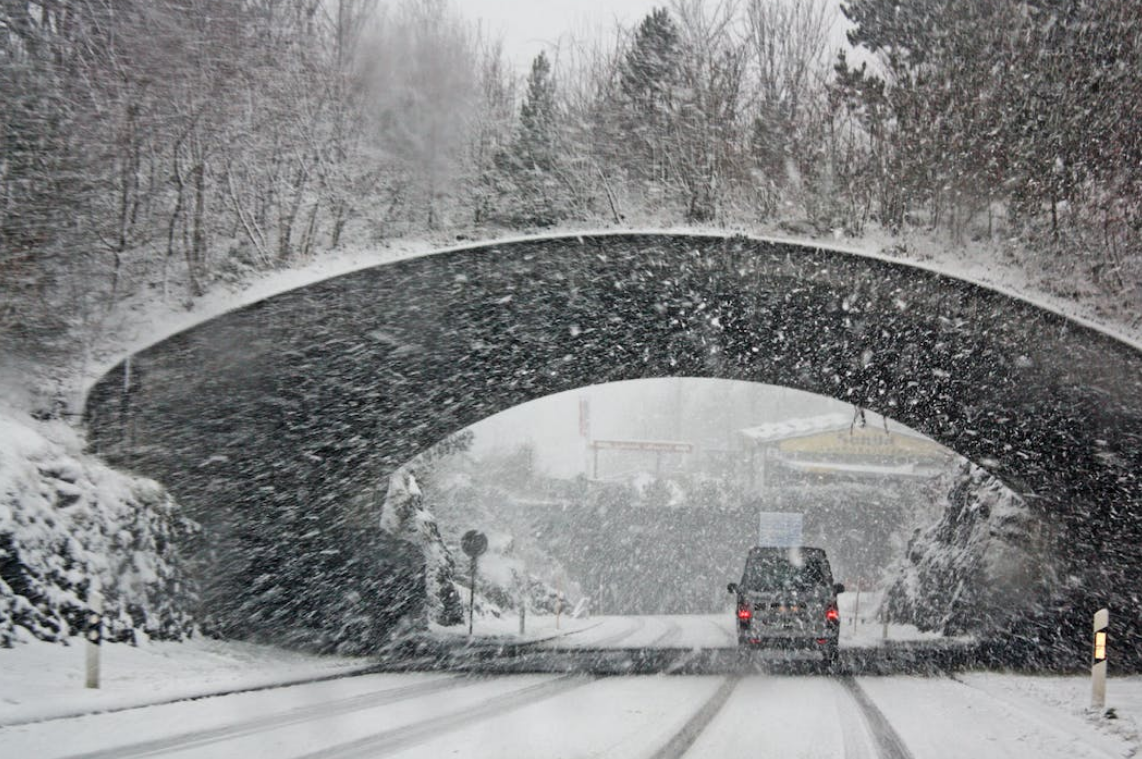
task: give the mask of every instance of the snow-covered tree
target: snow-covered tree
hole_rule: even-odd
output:
[[[16,640],[34,638],[62,643],[83,632],[95,583],[104,597],[104,633],[108,640],[137,642],[146,638],[180,640],[192,634],[199,613],[198,587],[186,549],[198,537],[199,527],[184,516],[178,504],[157,483],[122,474],[60,442],[49,440],[31,423],[20,422],[0,416],[0,646],[9,646]]]
[[[435,517],[424,508],[423,495],[414,475],[407,470],[399,470],[391,476],[380,518],[382,529],[389,534],[407,541],[419,547],[424,557],[427,607],[430,620],[442,625],[458,625],[463,619],[461,601],[455,587],[455,560],[442,538]]]

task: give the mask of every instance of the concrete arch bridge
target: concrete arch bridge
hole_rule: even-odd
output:
[[[542,238],[479,245],[386,264],[301,287],[220,316],[145,349],[108,373],[89,394],[86,412],[92,446],[114,464],[157,478],[208,528],[208,609],[226,632],[270,636],[275,624],[325,635],[341,616],[374,600],[402,596],[397,570],[405,558],[374,529],[373,511],[359,497],[400,465],[455,431],[525,401],[584,386],[630,379],[675,376],[723,378],[792,387],[861,405],[918,430],[988,470],[1028,500],[1059,534],[1068,592],[1109,606],[1137,643],[1142,564],[1142,351],[1112,336],[1005,293],[891,260],[790,243],[731,236],[623,233]],[[413,608],[393,603],[387,625]],[[378,550],[391,565],[377,567]]]

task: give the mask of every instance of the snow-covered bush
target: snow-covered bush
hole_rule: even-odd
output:
[[[141,636],[164,639],[182,639],[191,633],[197,591],[175,546],[196,533],[196,524],[180,516],[178,504],[156,482],[119,473],[96,459],[79,453],[76,440],[64,445],[48,439],[31,419],[22,423],[0,415],[0,645],[8,646],[27,635],[47,641],[67,642],[68,637],[82,632],[93,579],[97,578],[104,597],[104,635],[111,640],[135,640]]]
[[[392,536],[405,540],[419,547],[424,554],[426,592],[429,620],[445,626],[460,624],[463,620],[463,609],[454,582],[455,562],[441,535],[435,519],[431,513],[424,508],[422,494],[416,479],[409,471],[403,469],[396,472],[390,477],[388,490],[381,514],[381,528]]]

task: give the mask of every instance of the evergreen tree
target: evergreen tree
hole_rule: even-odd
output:
[[[670,180],[670,137],[674,129],[681,51],[679,33],[675,23],[665,8],[657,8],[645,17],[635,32],[632,43],[622,60],[619,69],[619,134],[615,135],[626,168],[630,176],[644,181],[665,183]]]
[[[841,8],[854,27],[848,34],[850,43],[880,54],[885,66],[876,73],[850,69],[841,61],[839,83],[864,96],[869,107],[887,105],[891,120],[877,125],[877,129],[891,128],[889,145],[894,154],[884,162],[890,181],[909,197],[926,204],[933,226],[945,220],[954,233],[960,234],[968,217],[991,201],[1003,169],[1003,151],[995,137],[1005,118],[1005,92],[1012,69],[1012,35],[1023,23],[1017,7],[988,0],[926,0],[905,4],[873,0],[853,0]],[[906,209],[891,202],[882,209],[884,223],[898,228]],[[861,79],[881,80],[883,87],[860,83]]]
[[[556,111],[555,88],[551,66],[545,54],[541,51],[533,61],[527,81],[527,91],[520,112],[520,127],[516,145],[518,158],[525,169],[549,173],[555,170],[556,162]]]
[[[898,228],[906,211],[902,198],[927,211],[932,225],[946,224],[958,238],[968,222],[986,208],[990,225],[993,205],[1001,201],[1016,228],[1034,236],[1041,226],[1069,250],[1081,239],[1094,278],[1119,290],[1138,276],[1142,213],[1142,111],[1138,73],[1142,66],[1142,19],[1133,0],[1033,0],[1019,5],[985,0],[923,0],[905,4],[884,0],[849,0],[841,8],[853,25],[849,41],[880,55],[883,65],[874,73],[849,67],[842,57],[834,93],[861,113],[872,142],[884,186],[898,189],[881,193],[882,220]],[[1036,249],[1047,252],[1054,246],[1035,244]]]
[[[508,223],[520,226],[550,226],[568,217],[574,202],[574,191],[564,167],[564,158],[561,154],[557,92],[552,66],[545,53],[540,52],[533,61],[527,81],[525,97],[520,109],[519,126],[510,151],[500,155],[498,162],[504,178],[503,214]]]

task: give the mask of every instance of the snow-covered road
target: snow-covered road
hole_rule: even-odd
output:
[[[547,640],[542,646],[555,649],[578,648],[728,648],[736,646],[733,619],[729,614],[718,615],[634,616],[603,616],[585,620],[572,620],[572,624],[567,626],[567,634]]]
[[[0,757],[123,759],[152,756],[299,759],[366,757],[517,759],[571,757],[664,759],[671,757],[861,757],[887,759],[953,759],[983,757],[1075,759],[1142,756],[1142,677],[1112,677],[1107,698],[1113,717],[1088,712],[1089,678],[978,672],[926,677],[830,674],[822,667],[781,667],[768,655],[718,670],[695,668],[696,674],[597,674],[605,668],[547,674],[465,673],[453,670],[405,673],[366,671],[368,660],[310,656],[252,644],[198,639],[187,644],[106,645],[104,688],[96,691],[82,689],[82,648],[26,643],[0,653]],[[733,620],[716,615],[573,619],[535,619],[529,633],[547,656],[620,655],[622,648],[695,647],[682,656],[700,656],[703,644],[732,655]],[[503,631],[485,623],[488,640],[502,640],[511,620],[502,620]],[[871,643],[852,622],[854,648]]]
[[[880,678],[748,676],[640,676],[599,678],[577,675],[456,676],[451,674],[372,674],[325,682],[0,729],[4,756],[121,759],[149,756],[202,757],[402,757],[409,759],[450,756],[508,759],[515,757],[879,757],[883,759],[975,757],[1124,757],[1138,751],[1137,735],[1110,729],[1043,696],[1062,692],[1056,687],[1025,689],[1014,675],[968,675],[966,679],[905,677]]]
[[[640,649],[644,648],[733,649],[737,647],[733,607],[720,614],[621,616],[604,615],[578,619],[564,617],[557,628],[552,616],[528,617],[527,635],[518,635],[518,618],[510,614],[498,619],[482,619],[475,624],[476,637],[503,642],[534,642],[548,649]],[[841,615],[840,644],[842,648],[876,648],[887,641],[916,643],[920,641],[962,643],[963,639],[950,641],[937,634],[923,633],[911,625],[893,624],[886,629],[876,620],[857,616],[854,612],[853,594],[845,593],[838,598]],[[466,638],[466,628],[437,628],[439,636],[455,639]]]

